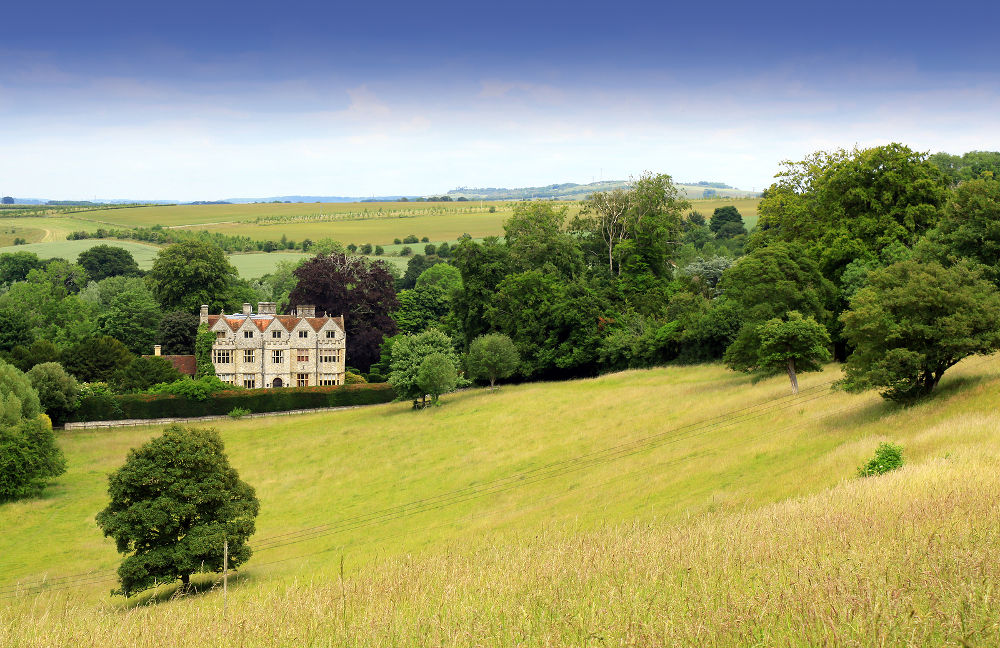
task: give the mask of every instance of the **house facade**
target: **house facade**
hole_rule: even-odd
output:
[[[242,314],[209,315],[207,306],[201,306],[201,320],[216,336],[212,351],[212,359],[217,376],[225,382],[248,388],[267,388],[305,386],[328,386],[344,384],[346,338],[343,317],[316,317],[314,306],[298,306],[294,315],[276,315],[276,303],[260,302],[256,314],[249,303],[244,304]]]

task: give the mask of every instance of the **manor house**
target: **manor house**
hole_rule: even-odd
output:
[[[276,303],[260,302],[257,313],[252,312],[251,304],[245,303],[241,314],[209,315],[207,306],[202,305],[200,319],[216,336],[212,352],[212,360],[218,377],[223,381],[248,388],[265,388],[295,386],[328,386],[344,384],[346,338],[343,317],[316,317],[314,306],[299,305],[293,315],[276,315]]]

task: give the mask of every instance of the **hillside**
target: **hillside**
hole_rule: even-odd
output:
[[[1000,386],[1000,358],[971,358],[950,372],[932,400],[904,409],[871,395],[855,396],[829,390],[838,370],[802,376],[803,392],[793,398],[783,377],[756,384],[714,365],[625,372],[588,380],[503,387],[499,393],[474,390],[448,396],[440,409],[414,413],[402,404],[295,417],[219,423],[232,461],[261,497],[255,555],[231,585],[226,619],[218,592],[131,609],[108,597],[118,557],[92,520],[105,501],[105,475],[156,428],[72,432],[60,436],[71,466],[42,499],[0,506],[0,597],[0,645],[181,644],[305,645],[715,644],[806,645],[833,634],[839,645],[936,645],[961,638],[985,646],[1000,638],[1000,618],[989,589],[1000,573],[994,557],[1000,545],[995,519],[1000,486],[995,449],[1000,433],[995,394]],[[887,438],[905,446],[908,466],[898,473],[865,481],[854,478],[855,468]]]
[[[483,188],[461,187],[446,193],[453,198],[466,198],[470,200],[528,200],[535,199],[584,200],[593,193],[611,191],[627,187],[629,183],[625,179],[593,182],[584,184],[570,183],[553,184],[544,186],[509,188]],[[690,199],[698,199],[708,197],[716,199],[727,198],[740,198],[757,197],[754,192],[734,188],[724,183],[702,181],[691,183],[674,183],[683,195]]]

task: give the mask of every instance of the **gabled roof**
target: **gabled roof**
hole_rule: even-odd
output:
[[[266,315],[255,314],[251,315],[209,315],[207,324],[211,329],[222,319],[232,331],[237,331],[248,319],[262,331],[265,331],[271,323],[276,320],[287,332],[293,331],[303,319],[316,331],[320,331],[327,322],[332,321],[339,326],[341,330],[345,332],[343,316],[302,318],[290,315]]]
[[[173,367],[180,373],[184,375],[194,376],[196,374],[197,364],[195,355],[163,355],[157,356],[143,355],[144,358],[160,357],[170,362]]]

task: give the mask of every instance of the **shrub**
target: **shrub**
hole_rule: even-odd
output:
[[[899,468],[903,466],[903,448],[899,445],[883,442],[878,447],[874,457],[865,464],[858,468],[858,476],[861,477],[880,475]]]
[[[386,378],[382,375],[376,372],[372,372],[367,375],[367,383],[382,383],[386,382]]]
[[[358,246],[355,244],[351,243],[346,246],[346,248],[350,253],[354,253],[358,250]]]
[[[350,372],[345,372],[345,384],[365,384],[368,382],[360,373]]]
[[[402,240],[399,238],[394,238],[394,244],[398,245],[402,243]]]
[[[419,242],[419,238],[415,235],[411,234],[405,237],[402,242],[406,244],[414,244]]]
[[[412,250],[413,249],[408,246],[404,246],[399,252],[399,256],[404,257],[409,256],[412,254]]]
[[[384,254],[384,248],[380,245],[376,245],[374,249],[374,253],[376,256],[380,256]]]
[[[177,371],[170,361],[162,357],[152,356],[154,357],[137,357],[126,367],[115,372],[111,378],[111,382],[117,391],[124,393],[142,391],[162,383],[171,383],[182,379],[182,375]]]
[[[429,237],[425,236],[420,239],[420,242],[427,243],[429,242]]]
[[[252,413],[249,410],[245,408],[238,407],[234,407],[228,414],[228,416],[234,419],[240,419]]]
[[[424,252],[425,256],[435,256],[437,249],[434,244],[429,243],[424,246]]]
[[[204,401],[213,393],[226,390],[234,390],[243,389],[221,381],[217,376],[212,375],[194,379],[183,378],[173,382],[160,384],[150,389],[152,393],[173,395],[197,401]]]
[[[126,596],[179,579],[187,587],[191,573],[221,571],[223,567],[223,546],[228,543],[228,565],[234,568],[247,561],[252,553],[246,542],[254,532],[259,503],[253,488],[241,480],[236,470],[229,465],[221,438],[216,430],[191,428],[174,425],[165,429],[163,434],[130,453],[124,465],[109,476],[109,504],[95,518],[104,534],[114,539],[119,552],[126,555],[118,570],[120,588],[112,593]]]
[[[211,331],[207,325],[200,325],[196,337],[195,344],[196,366],[196,377],[210,376],[214,376],[216,372],[212,360],[212,350],[216,337],[215,333]]]
[[[373,247],[371,243],[366,243],[361,245],[359,249],[360,253],[364,255],[369,255],[373,252]]]
[[[331,387],[299,387],[249,390],[231,388],[211,393],[203,401],[167,393],[155,393],[114,395],[102,385],[84,385],[81,389],[80,406],[73,416],[73,421],[89,421],[131,419],[149,419],[171,417],[196,417],[214,415],[225,415],[237,407],[256,413],[387,403],[394,400],[396,393],[390,385],[384,383],[375,385],[362,384]]]
[[[52,419],[58,425],[63,424],[78,405],[78,384],[75,378],[67,373],[59,363],[50,362],[34,366],[26,375],[38,394],[41,407]]]
[[[21,420],[14,426],[0,425],[0,502],[18,499],[36,494],[42,490],[50,478],[63,474],[66,469],[66,462],[62,452],[56,444],[50,421],[45,415],[38,415],[33,418]]]
[[[0,363],[0,423],[11,425],[16,425],[23,419],[33,419],[41,413],[41,405],[38,393],[27,376],[14,366],[4,363]]]

